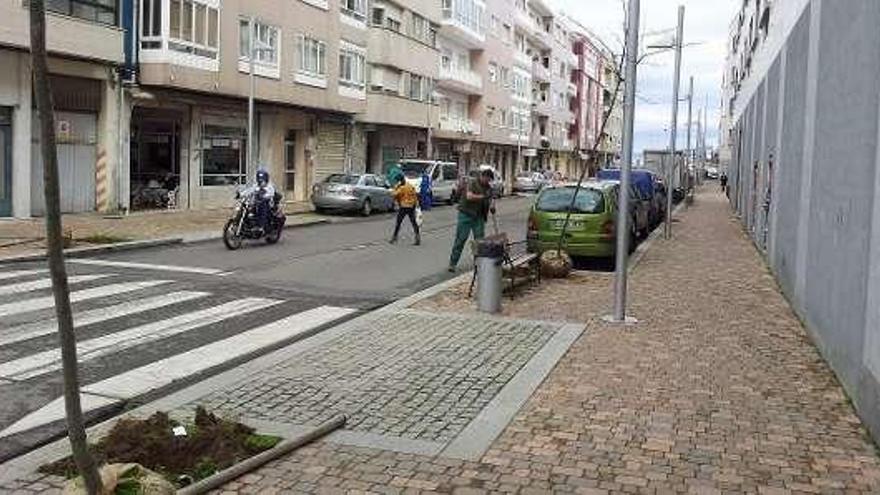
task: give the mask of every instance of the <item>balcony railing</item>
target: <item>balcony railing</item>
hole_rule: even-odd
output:
[[[482,89],[482,77],[475,71],[452,68],[445,68],[441,67],[439,73],[440,80],[443,80],[455,82],[477,89]]]
[[[472,120],[446,117],[441,116],[438,125],[440,130],[455,132],[466,134],[479,135],[481,131],[481,127],[479,123]]]
[[[540,81],[549,82],[550,80],[550,74],[549,69],[542,64],[538,62],[533,62],[532,69],[532,73],[535,79]]]
[[[515,50],[514,59],[518,64],[524,68],[530,68],[532,65],[532,57],[525,53],[520,50]]]

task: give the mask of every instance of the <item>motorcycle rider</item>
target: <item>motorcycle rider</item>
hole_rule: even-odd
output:
[[[270,213],[274,211],[276,198],[276,191],[274,186],[271,182],[269,173],[263,168],[259,168],[256,173],[255,183],[244,190],[242,194],[245,196],[255,195],[255,207],[258,226],[265,232],[268,226]]]

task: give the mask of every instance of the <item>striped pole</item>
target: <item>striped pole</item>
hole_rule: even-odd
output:
[[[96,165],[96,208],[98,212],[105,213],[109,211],[109,180],[107,166],[108,159],[106,150],[101,150],[98,154]]]

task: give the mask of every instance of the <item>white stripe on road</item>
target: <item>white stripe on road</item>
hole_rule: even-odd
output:
[[[46,278],[33,281],[25,282],[16,284],[0,286],[0,295],[9,295],[45,289],[53,287],[51,278]],[[91,281],[113,276],[113,274],[94,274],[90,275],[68,276],[68,284],[74,284]]]
[[[303,312],[246,332],[119,374],[83,388],[81,396],[83,412],[88,412],[140,396],[164,387],[178,380],[193,376],[234,359],[272,346],[338,320],[355,312],[353,309],[328,306],[323,306]],[[57,398],[42,408],[25,416],[0,433],[1,438],[64,419],[65,413],[63,398]]]
[[[153,264],[92,259],[81,258],[83,259],[70,259],[66,261],[69,263],[99,266],[125,268],[144,270],[167,271],[184,273],[188,273],[212,275],[220,275],[224,273],[224,270],[209,268]]]
[[[84,362],[142,344],[152,342],[264,308],[281,303],[283,301],[257,298],[245,298],[198,311],[188,313],[87,340],[77,343],[78,362],[81,366]],[[25,380],[61,369],[61,350],[56,348],[0,364],[0,377],[19,380]]]
[[[0,272],[0,280],[4,280],[13,278],[30,276],[35,275],[39,275],[44,273],[48,271],[47,269],[35,269],[33,270],[24,270],[4,272]]]
[[[70,294],[70,300],[72,303],[81,301],[131,292],[172,282],[168,280],[150,280],[144,281],[112,284],[104,286],[76,291]],[[0,316],[6,316],[18,314],[50,308],[54,307],[54,299],[51,295],[46,297],[34,298],[6,304],[0,304]]]
[[[210,293],[204,292],[179,291],[143,299],[128,301],[115,305],[73,314],[75,327],[84,326],[151,310],[207,296]],[[17,326],[4,330],[0,330],[0,346],[23,341],[38,337],[55,333],[57,329],[57,320],[53,317],[46,320]]]

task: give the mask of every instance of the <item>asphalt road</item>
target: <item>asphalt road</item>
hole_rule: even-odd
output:
[[[90,421],[95,422],[298,340],[353,316],[411,294],[453,276],[446,271],[455,225],[456,209],[444,206],[425,213],[422,246],[413,246],[410,226],[405,223],[399,244],[388,244],[393,226],[393,215],[381,215],[369,218],[343,217],[329,224],[286,230],[279,244],[254,243],[236,252],[228,251],[220,241],[162,247],[96,256],[85,260],[70,260],[69,267],[85,408]],[[0,267],[0,398],[0,463],[64,434],[63,409],[60,405],[62,383],[50,288],[44,263],[24,263]],[[499,202],[498,227],[513,239],[524,239],[529,198],[509,198]],[[467,255],[459,270],[468,269]]]

